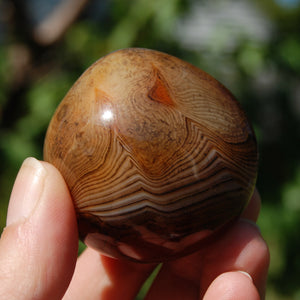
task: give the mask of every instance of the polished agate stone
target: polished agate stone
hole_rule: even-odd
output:
[[[103,254],[118,258],[125,258],[142,262],[159,262],[176,258],[193,252],[237,219],[247,204],[253,192],[257,175],[258,157],[255,136],[244,112],[239,104],[225,87],[209,75],[192,65],[170,55],[146,49],[124,49],[112,53],[102,58],[89,67],[75,83],[57,108],[47,131],[44,148],[44,159],[57,167],[65,179],[73,199],[78,221],[80,238],[89,246],[99,250]]]

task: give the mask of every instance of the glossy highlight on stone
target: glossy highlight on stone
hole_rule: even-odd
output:
[[[86,70],[69,91],[57,109],[48,128],[44,148],[44,159],[57,167],[65,179],[73,198],[78,220],[80,238],[88,245],[109,256],[143,262],[159,262],[179,257],[197,250],[206,241],[237,219],[250,199],[255,185],[258,163],[257,147],[254,133],[243,110],[228,90],[211,76],[190,64],[170,55],[147,49],[132,48],[117,51],[103,57]]]

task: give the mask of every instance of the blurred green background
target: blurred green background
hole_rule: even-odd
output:
[[[43,139],[50,119],[57,105],[74,82],[89,65],[102,56],[116,49],[135,46],[156,49],[179,57],[190,62],[214,76],[231,90],[242,104],[255,128],[260,148],[260,170],[257,184],[263,201],[259,224],[271,251],[271,261],[267,292],[267,299],[300,299],[300,129],[300,0],[240,0],[199,1],[193,0],[131,0],[93,0],[51,0],[0,0],[0,224],[0,232],[4,228],[8,200],[15,177],[22,162],[28,155],[42,159]]]

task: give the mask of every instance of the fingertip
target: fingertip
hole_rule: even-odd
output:
[[[43,191],[45,178],[46,178],[47,172],[43,165],[39,161],[34,158],[29,158],[25,159],[19,171],[14,184],[9,203],[7,214],[7,218],[6,225],[8,226],[19,222],[23,222],[31,215],[38,204],[40,198]]]
[[[39,223],[39,228],[37,235],[43,243],[40,247],[40,261],[47,270],[48,278],[44,288],[44,292],[50,300],[55,294],[59,294],[61,299],[65,292],[72,278],[76,263],[78,251],[78,233],[75,209],[73,203],[69,190],[64,179],[58,170],[54,166],[49,163],[41,161],[41,163],[47,172],[47,176],[39,209],[39,214],[34,214],[31,222]],[[48,253],[45,255],[41,252]]]
[[[239,220],[214,246],[210,248],[209,257],[211,257],[207,262],[206,269],[207,267],[207,276],[203,279],[202,286],[206,287],[210,285],[213,280],[219,275],[230,270],[241,270],[251,275],[253,282],[262,298],[264,297],[267,277],[269,264],[269,250],[267,245],[263,238],[257,225],[253,222],[249,220]],[[220,256],[220,249],[222,249],[222,255]]]
[[[6,274],[1,279],[0,293],[14,295],[11,299],[29,298],[33,295],[35,299],[54,299],[61,298],[68,286],[72,276],[77,256],[78,238],[75,212],[68,189],[60,173],[50,164],[30,158],[25,161],[17,177],[12,194],[9,209],[8,224],[0,240],[0,274]]]
[[[205,294],[203,300],[213,300],[217,299],[222,300],[231,300],[235,299],[244,300],[259,300],[260,296],[252,280],[250,275],[244,272],[236,271],[231,272],[227,272],[220,275],[212,282]]]
[[[235,260],[235,268],[238,269],[243,270],[250,274],[257,289],[262,299],[264,298],[269,266],[270,260],[270,254],[268,246],[261,234],[259,227],[253,222],[245,220],[241,220],[238,224],[237,230],[242,234],[243,233],[245,237],[245,240],[241,249]]]

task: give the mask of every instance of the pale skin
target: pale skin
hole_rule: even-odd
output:
[[[89,248],[77,259],[78,235],[75,213],[71,198],[62,176],[52,165],[29,158],[23,164],[15,181],[8,210],[7,225],[1,236],[0,245],[0,299],[33,299],[38,300],[73,299],[95,299],[110,300],[121,299],[125,300],[134,299],[143,283],[155,267],[155,264],[141,264],[108,258]],[[190,256],[163,264],[163,265],[145,300],[172,299],[238,300],[256,300],[264,298],[269,261],[269,253],[268,248],[255,224],[260,210],[260,195],[255,191],[250,203],[239,221],[219,239]]]

